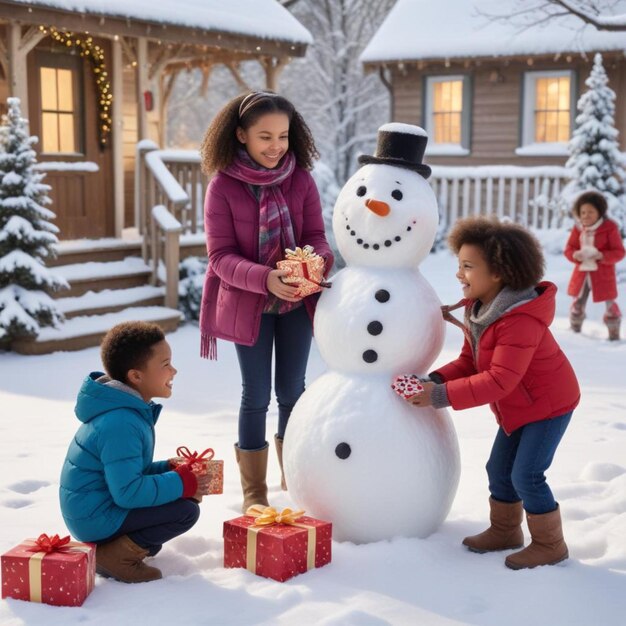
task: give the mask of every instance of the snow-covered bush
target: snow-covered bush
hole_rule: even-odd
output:
[[[58,241],[56,234],[59,230],[48,220],[55,219],[55,214],[46,207],[51,201],[47,194],[51,186],[42,183],[45,174],[35,171],[36,155],[32,147],[39,139],[27,134],[27,121],[21,117],[19,98],[8,98],[8,113],[3,118],[0,130],[0,346],[8,347],[12,340],[20,338],[35,338],[42,326],[56,326],[63,318],[48,292],[67,286],[67,282],[45,266],[45,260],[54,256],[54,246]]]
[[[618,132],[614,125],[615,103],[615,93],[608,85],[608,78],[602,63],[602,56],[597,52],[591,73],[585,82],[588,89],[580,98],[577,106],[580,113],[576,119],[576,128],[568,145],[570,156],[566,166],[574,171],[574,179],[563,189],[563,198],[570,206],[577,195],[586,190],[596,190],[604,194],[609,206],[609,214],[618,224],[623,236],[626,236],[626,173],[624,158],[620,151],[617,139]]]
[[[205,276],[209,260],[205,257],[188,257],[181,262],[179,268],[179,309],[184,313],[185,317],[188,321],[199,321],[203,285]]]

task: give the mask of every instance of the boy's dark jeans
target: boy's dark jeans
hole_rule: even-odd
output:
[[[150,556],[156,555],[161,549],[164,543],[188,531],[197,521],[200,513],[199,504],[194,500],[182,498],[160,506],[131,509],[118,531],[111,536],[95,543],[100,544],[106,543],[121,536],[126,535],[139,546],[149,551]]]
[[[545,471],[550,467],[557,447],[571,419],[572,411],[563,415],[525,425],[507,436],[501,427],[498,431],[486,467],[489,479],[489,487],[492,497],[503,502],[517,502],[522,499],[524,509],[530,514],[542,514],[556,510],[556,502],[545,478]]]
[[[275,389],[278,405],[278,437],[283,438],[289,417],[293,407],[305,388],[305,375],[312,338],[312,325],[304,304],[296,309],[283,315],[265,314],[261,316],[260,332],[256,343],[252,346],[235,345],[242,376],[242,397],[239,415],[238,444],[242,450],[257,450],[265,446],[266,438],[266,416],[271,397],[272,352],[276,345],[275,366]]]

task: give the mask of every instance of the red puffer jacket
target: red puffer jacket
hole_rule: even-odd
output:
[[[586,274],[590,273],[592,296],[594,302],[600,302],[617,299],[617,291],[615,266],[625,255],[625,249],[617,225],[608,218],[596,230],[594,241],[594,246],[603,254],[603,258],[597,262],[598,269],[590,272],[579,271],[580,262],[574,259],[573,254],[580,249],[580,228],[576,225],[571,232],[563,254],[575,265],[568,287],[568,295],[576,297],[580,294]]]
[[[472,347],[466,336],[460,357],[435,371],[444,381],[449,401],[454,409],[465,409],[489,403],[499,423],[507,434],[527,424],[565,414],[576,407],[580,398],[580,389],[572,367],[548,328],[554,317],[556,285],[544,281],[536,287],[539,294],[535,299],[511,309],[486,328],[479,339],[477,353],[473,353]],[[468,301],[467,307],[471,307],[475,301]]]

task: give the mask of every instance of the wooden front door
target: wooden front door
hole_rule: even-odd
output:
[[[39,142],[36,147],[39,163],[51,163],[44,182],[51,185],[52,210],[56,215],[54,222],[60,230],[59,239],[98,238],[114,236],[113,171],[111,140],[103,148],[100,142],[100,119],[97,104],[99,96],[91,63],[72,49],[63,47],[47,39],[30,53],[28,60],[29,113],[31,134],[39,136]],[[104,40],[97,43],[102,47],[106,59],[111,59],[109,42]]]

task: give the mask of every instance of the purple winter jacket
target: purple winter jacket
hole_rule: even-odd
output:
[[[200,316],[200,328],[202,336],[201,356],[215,357],[215,337],[246,345],[254,345],[258,337],[261,319],[268,293],[266,286],[267,277],[273,268],[258,262],[259,229],[259,203],[248,185],[219,171],[209,183],[205,200],[205,229],[209,264],[204,285]],[[288,207],[297,246],[311,245],[326,262],[326,274],[331,269],[334,258],[325,236],[319,193],[310,173],[297,165],[293,173],[280,186]],[[304,302],[312,319],[318,294],[304,298]]]

